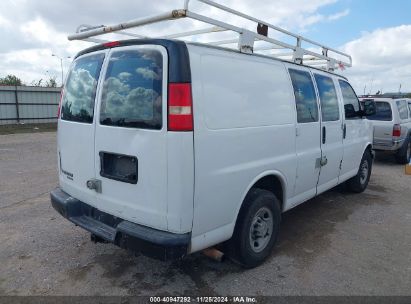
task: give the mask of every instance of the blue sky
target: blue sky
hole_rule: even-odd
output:
[[[310,37],[315,37],[315,40],[325,42],[332,47],[339,47],[347,42],[360,37],[362,32],[371,32],[377,29],[392,27],[411,23],[411,0],[340,0],[335,3],[321,7],[318,11],[319,14],[330,15],[348,9],[350,14],[332,22],[320,23],[313,25],[304,34]]]

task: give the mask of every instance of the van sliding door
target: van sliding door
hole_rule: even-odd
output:
[[[321,169],[317,189],[317,195],[337,185],[339,177],[341,164],[343,156],[343,143],[342,110],[339,103],[335,84],[333,79],[329,74],[316,72],[314,76],[318,91],[321,111],[321,148],[322,152],[321,165]]]
[[[308,69],[303,67],[294,67],[289,70],[294,91],[296,104],[297,118],[296,150],[297,158],[297,177],[296,181],[294,202],[298,203],[313,197],[316,195],[316,190],[320,169],[321,150],[320,145],[320,126],[319,111],[316,94],[311,75]]]

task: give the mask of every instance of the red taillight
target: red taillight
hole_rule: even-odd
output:
[[[119,46],[120,44],[120,42],[118,41],[111,41],[113,42],[108,42],[103,44],[106,48],[110,48]]]
[[[168,131],[193,131],[193,117],[192,104],[191,83],[170,83],[168,89]]]
[[[60,117],[61,108],[63,97],[64,92],[64,88],[62,86],[61,92],[61,96],[60,101],[58,106],[57,119],[61,118]]]
[[[400,137],[401,135],[401,125],[397,124],[395,124],[393,128],[392,136],[395,137]]]

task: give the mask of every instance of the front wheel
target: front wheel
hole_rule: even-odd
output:
[[[247,268],[255,267],[262,263],[271,253],[278,237],[281,217],[281,211],[279,201],[273,193],[263,189],[253,188],[246,197],[238,217],[233,236],[229,243],[230,247],[230,256],[236,262]]]
[[[348,189],[349,190],[356,193],[360,193],[364,191],[367,187],[369,182],[372,169],[372,156],[369,150],[366,150],[362,158],[359,169],[356,176],[355,176],[349,180],[348,180],[346,184]]]

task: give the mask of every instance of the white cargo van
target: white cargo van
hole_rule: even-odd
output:
[[[372,127],[364,115],[375,113],[371,101],[361,108],[358,98],[345,78],[325,71],[260,55],[200,44],[167,39],[136,39],[101,44],[82,51],[75,58],[65,84],[58,125],[59,188],[51,193],[52,206],[61,214],[75,224],[91,232],[94,239],[113,243],[122,247],[162,259],[178,258],[224,242],[232,258],[247,267],[256,266],[269,256],[277,239],[282,213],[342,183],[355,193],[364,191],[369,181],[372,165]]]

